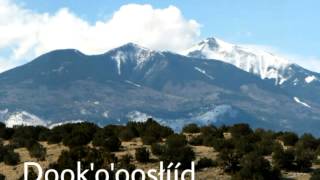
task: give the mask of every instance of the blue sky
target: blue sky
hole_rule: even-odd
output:
[[[63,7],[67,7],[73,12],[85,19],[91,22],[108,17],[122,5],[130,3],[150,4],[157,8],[164,8],[169,5],[173,5],[179,8],[185,17],[194,19],[202,25],[201,32],[201,37],[217,36],[227,41],[239,43],[258,44],[272,46],[286,52],[309,56],[315,56],[320,57],[320,18],[320,1],[314,0],[260,0],[262,1],[250,0],[235,1],[233,0],[211,0],[197,1],[199,0],[179,1],[158,0],[152,1],[98,0],[93,1],[83,0],[57,0],[51,1],[27,0],[20,0],[16,2],[24,3],[25,6],[40,12],[54,12]]]
[[[240,1],[230,0],[210,0],[196,1],[198,0],[178,1],[158,0],[150,1],[100,0],[91,1],[85,0],[56,0],[52,1],[30,0],[3,0],[19,6],[19,8],[28,10],[35,14],[43,14],[48,13],[51,17],[63,8],[68,8],[68,13],[71,13],[78,18],[93,26],[98,21],[109,21],[121,6],[132,3],[143,4],[150,4],[155,9],[164,9],[172,5],[179,9],[186,24],[191,18],[199,24],[198,28],[200,32],[197,39],[201,39],[211,36],[216,36],[228,42],[243,44],[255,45],[269,49],[293,59],[301,64],[311,67],[316,65],[320,65],[320,34],[320,25],[319,21],[320,15],[320,1],[314,0],[263,0],[259,1],[253,0],[244,0]],[[0,49],[0,53],[8,51],[5,49]]]

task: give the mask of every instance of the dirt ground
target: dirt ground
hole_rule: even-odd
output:
[[[43,169],[47,168],[50,163],[56,162],[60,155],[63,150],[67,150],[69,149],[61,144],[55,144],[49,145],[45,142],[40,142],[47,150],[47,156],[45,161],[38,161],[35,159],[30,157],[29,152],[24,148],[20,148],[15,150],[15,152],[19,153],[21,161],[17,166],[8,166],[3,163],[0,163],[0,173],[5,175],[7,180],[16,180],[23,175],[23,163],[29,161],[38,162],[43,168]],[[196,171],[196,180],[229,180],[231,179],[230,175],[224,173],[222,169],[218,167],[211,168],[207,168],[201,171]],[[146,147],[150,150],[150,146],[144,146],[139,138],[138,138],[128,142],[122,142],[122,146],[121,151],[114,153],[119,158],[127,154],[131,154],[134,158],[135,149],[141,147]],[[210,159],[216,160],[218,154],[213,148],[204,146],[192,146],[193,149],[196,155],[196,161],[203,157],[212,158]],[[285,179],[309,180],[310,174],[305,173],[289,172],[283,172]],[[160,163],[156,162],[146,163],[141,163],[134,161],[133,163],[140,169],[147,170],[151,168],[158,168]],[[157,157],[151,154],[150,158],[156,160]]]

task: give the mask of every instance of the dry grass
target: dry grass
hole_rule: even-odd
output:
[[[27,149],[23,148],[16,149],[15,152],[19,153],[21,161],[17,166],[8,166],[3,163],[0,163],[0,173],[5,175],[8,180],[15,180],[22,176],[23,172],[23,163],[30,161],[37,162],[45,169],[52,163],[57,161],[60,155],[63,150],[67,150],[69,149],[61,144],[55,144],[49,145],[45,142],[40,142],[47,150],[47,155],[45,161],[38,161],[34,158],[31,158]],[[230,175],[224,173],[222,169],[218,167],[214,167],[208,168],[196,172],[196,180],[227,180],[231,179]],[[140,138],[136,138],[131,141],[127,142],[122,142],[122,146],[121,151],[114,153],[119,158],[128,154],[134,157],[136,148],[144,147],[148,148],[151,153],[150,146],[143,145]],[[196,161],[203,157],[209,158],[215,160],[217,159],[218,152],[215,151],[212,147],[200,146],[191,146],[196,155]],[[288,172],[283,172],[283,174],[286,179],[290,179],[305,180],[310,179],[310,174],[306,173]],[[159,168],[159,163],[156,161],[149,163],[140,163],[134,160],[133,164],[135,164],[137,168],[142,169],[146,171],[152,168]],[[157,160],[157,157],[151,154],[151,159]],[[317,166],[313,168],[318,168]]]
[[[30,162],[30,161],[34,162],[38,162],[41,166],[41,167],[46,168],[50,165],[49,164],[53,163],[57,161],[60,155],[63,150],[67,150],[68,148],[60,144],[57,144],[49,145],[45,142],[41,142],[42,145],[47,149],[47,153],[46,160],[44,161],[37,161],[37,159],[30,157],[28,150],[25,148],[21,148],[15,149],[15,153],[16,151],[20,156],[20,161],[21,161],[18,165],[14,166],[10,166],[3,164],[5,163],[0,163],[0,173],[5,175],[6,176],[6,180],[16,180],[22,176],[23,172],[23,168],[24,162]]]

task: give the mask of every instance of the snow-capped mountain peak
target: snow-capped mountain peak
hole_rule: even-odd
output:
[[[105,54],[111,55],[112,59],[116,61],[117,65],[118,73],[120,76],[122,67],[121,69],[122,64],[126,63],[127,62],[134,62],[132,63],[136,64],[136,68],[141,68],[145,62],[146,62],[151,59],[151,57],[155,55],[157,52],[153,50],[140,46],[134,43],[128,43],[124,45],[110,51]]]
[[[214,59],[223,61],[234,65],[241,69],[259,76],[263,79],[274,79],[276,82],[276,84],[281,84],[287,80],[289,76],[285,71],[291,64],[287,59],[280,57],[268,52],[247,46],[237,45],[225,42],[219,39],[215,38],[207,38],[188,50],[186,55],[193,57],[209,59]]]

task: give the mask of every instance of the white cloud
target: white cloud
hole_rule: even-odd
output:
[[[181,51],[192,45],[198,38],[200,34],[200,25],[194,20],[188,20],[184,18],[180,10],[173,6],[162,9],[156,9],[149,5],[128,4],[123,6],[113,14],[111,18],[105,21],[98,21],[92,24],[82,19],[65,8],[61,9],[54,14],[42,13],[37,13],[15,4],[9,0],[0,0],[0,71],[2,71],[24,63],[41,54],[55,49],[74,48],[88,54],[94,54],[103,53],[112,48],[119,46],[128,42],[133,42],[157,50],[169,50],[177,52]],[[9,53],[1,54],[2,50]]]
[[[128,42],[133,42],[152,49],[159,50],[168,50],[176,52],[181,52],[195,44],[200,36],[200,25],[194,20],[184,18],[181,12],[177,7],[171,6],[161,9],[157,9],[149,5],[130,4],[122,6],[107,20],[102,20],[91,23],[79,17],[66,8],[63,8],[52,14],[34,12],[16,4],[9,0],[0,0],[0,72],[14,67],[23,64],[41,54],[57,49],[73,48],[81,51],[87,54],[99,54]],[[249,46],[279,54],[293,62],[313,71],[320,72],[320,58],[306,57],[284,53],[270,46],[251,45]],[[245,33],[249,36],[253,34],[250,32]]]

